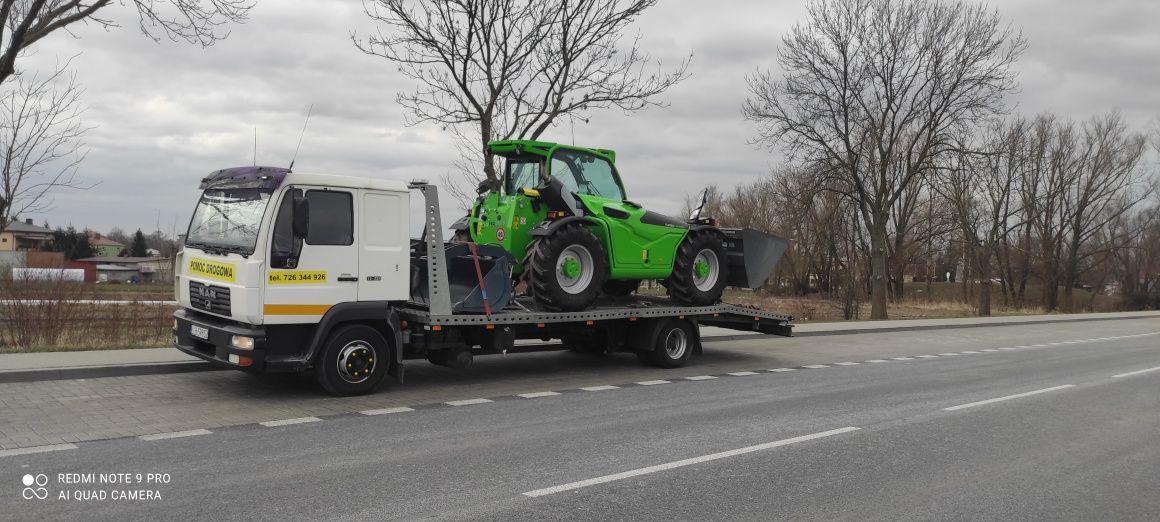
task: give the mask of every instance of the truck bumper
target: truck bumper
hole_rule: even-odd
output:
[[[174,312],[175,324],[174,339],[176,348],[188,354],[222,367],[258,373],[279,369],[274,365],[270,365],[266,359],[267,349],[267,335],[264,327],[246,326],[190,313],[183,309]],[[233,336],[245,336],[253,339],[253,349],[239,349],[231,343]]]

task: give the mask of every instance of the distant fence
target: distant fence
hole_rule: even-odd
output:
[[[85,281],[85,269],[38,268],[12,268],[12,279],[20,281],[66,281],[82,283]]]

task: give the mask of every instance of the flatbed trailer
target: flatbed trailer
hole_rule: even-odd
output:
[[[592,353],[623,351],[635,352],[645,361],[667,368],[683,366],[690,355],[701,352],[699,325],[755,332],[788,337],[792,335],[792,316],[754,308],[723,303],[707,306],[680,306],[665,298],[638,295],[602,298],[594,307],[578,312],[558,312],[538,310],[534,300],[526,297],[513,299],[507,307],[489,314],[454,314],[445,282],[449,280],[442,256],[428,254],[426,271],[429,296],[425,303],[411,301],[399,309],[404,358],[427,358],[437,363],[452,366],[467,366],[475,353],[508,353],[519,339],[561,340],[568,349]],[[443,246],[442,239],[430,230],[442,230],[437,188],[423,183],[413,183],[411,187],[422,192],[425,201],[426,227],[422,239],[428,252],[440,252]]]
[[[423,182],[399,188],[423,193],[425,221],[423,237],[412,244],[410,282],[424,291],[405,300],[361,300],[328,304],[319,318],[293,324],[264,324],[241,320],[231,311],[231,292],[245,291],[240,283],[234,288],[215,284],[208,271],[235,270],[225,263],[239,256],[222,254],[223,261],[191,257],[182,264],[176,288],[183,307],[174,313],[174,342],[177,349],[220,366],[252,373],[313,371],[324,389],[339,396],[373,392],[388,374],[400,382],[404,381],[404,360],[426,359],[435,364],[458,368],[469,366],[475,356],[518,350],[517,339],[560,340],[568,349],[593,353],[632,351],[643,361],[664,368],[682,367],[701,348],[699,326],[704,325],[783,336],[792,335],[792,316],[724,303],[708,306],[680,306],[665,298],[635,295],[603,298],[593,307],[579,312],[554,312],[537,309],[533,299],[520,297],[505,300],[507,306],[484,313],[454,313],[451,292],[437,189]],[[249,183],[253,179],[272,185],[290,200],[290,191],[307,182],[343,188],[352,183],[351,178],[286,178],[287,187],[280,188],[262,171],[224,171],[208,182]],[[378,281],[379,277],[403,278],[407,270],[397,265],[390,276],[340,276],[337,281]],[[261,220],[260,228],[267,231],[284,208],[270,209]],[[259,269],[271,272],[262,259],[253,259]],[[417,276],[414,268],[425,263],[425,269]],[[381,226],[406,225],[381,222]],[[247,273],[239,268],[239,278]]]

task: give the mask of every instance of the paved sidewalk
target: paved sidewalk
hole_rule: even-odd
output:
[[[0,382],[10,382],[67,378],[86,378],[187,372],[216,369],[211,365],[168,346],[164,348],[6,354],[0,354]],[[1136,312],[1045,315],[878,321],[825,322],[794,325],[794,336],[841,335],[863,333],[1006,325],[1156,317],[1160,320],[1160,311]],[[763,334],[704,326],[701,333],[706,340],[723,340],[741,338]],[[529,341],[530,345],[543,345],[538,341]]]

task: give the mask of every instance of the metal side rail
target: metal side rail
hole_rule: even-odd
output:
[[[744,331],[757,331],[773,335],[790,336],[792,332],[792,316],[753,308],[722,303],[717,305],[696,307],[674,305],[666,299],[641,297],[608,301],[590,309],[577,312],[553,312],[537,310],[530,306],[530,300],[518,298],[513,305],[491,315],[461,314],[433,314],[422,306],[409,307],[400,311],[403,318],[429,325],[464,325],[560,323],[590,321],[675,317],[695,318],[702,324]]]

